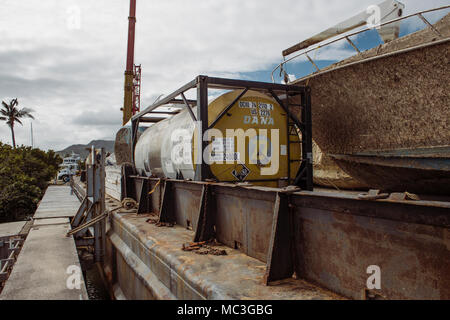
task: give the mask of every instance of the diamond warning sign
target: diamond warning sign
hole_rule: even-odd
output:
[[[232,171],[232,175],[237,179],[240,181],[244,181],[246,177],[250,174],[250,169],[245,166],[246,165],[240,164]]]

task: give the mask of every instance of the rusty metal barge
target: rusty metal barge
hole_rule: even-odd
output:
[[[166,180],[136,176],[129,176],[137,191],[134,198],[141,199],[137,209],[123,210],[119,201],[107,197],[106,208],[109,212],[103,256],[100,261],[112,295],[117,299],[382,299],[450,299],[450,201],[411,201],[394,194],[386,199],[376,200],[360,199],[356,193],[331,192],[324,190],[294,192],[283,189],[192,181]],[[212,245],[214,250],[223,250],[227,255],[216,255],[209,252],[209,245],[199,250],[185,251],[183,245],[202,242],[213,234],[220,246]],[[368,290],[367,285],[367,267],[375,264],[381,268],[381,290]],[[76,185],[81,199],[85,190]],[[148,190],[154,190],[149,197]]]
[[[105,194],[105,190],[115,189],[95,177],[95,168],[103,168],[97,152],[92,164],[88,164],[87,178],[97,182],[86,191],[76,182],[73,188],[86,205],[73,220],[72,228],[77,232],[89,225],[89,219],[107,219],[105,226],[99,228],[99,234],[89,241],[80,233],[76,239],[81,244],[88,243],[96,248],[96,261],[100,263],[111,292],[116,299],[450,299],[450,199],[446,197],[418,197],[407,193],[381,194],[373,191],[365,193],[312,188],[309,184],[312,175],[309,157],[305,157],[303,168],[291,182],[297,186],[271,187],[254,185],[260,182],[234,183],[215,181],[205,162],[197,166],[194,179],[176,179],[147,176],[139,173],[133,165],[124,163],[116,181],[107,180],[107,184],[114,184],[121,199],[110,198],[93,200],[93,196]],[[132,118],[133,142],[136,138],[140,121],[162,121],[151,118],[151,114],[167,103],[179,103],[184,92],[196,88],[198,105],[196,118],[208,117],[207,88],[224,86],[272,92],[276,96],[291,91],[303,95],[302,102],[308,102],[308,88],[288,85],[279,85],[199,76],[172,94]],[[378,266],[381,272],[381,286],[378,290],[367,286],[370,266]],[[99,201],[105,201],[106,214],[89,212],[89,208]],[[187,110],[190,106],[187,100],[182,106]],[[307,111],[301,120],[308,122]],[[281,106],[288,106],[280,100]]]

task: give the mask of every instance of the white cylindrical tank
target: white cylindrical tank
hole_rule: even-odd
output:
[[[276,187],[280,186],[280,181],[286,181],[288,176],[288,162],[291,167],[290,174],[294,179],[300,165],[300,161],[288,161],[287,146],[288,136],[287,131],[287,114],[275,100],[264,94],[254,91],[248,91],[244,96],[240,98],[214,126],[216,132],[221,133],[222,137],[214,136],[210,145],[211,157],[215,160],[224,160],[228,162],[210,164],[210,169],[215,178],[219,181],[228,182],[252,181],[256,184]],[[155,124],[144,131],[136,144],[135,153],[135,167],[141,175],[171,178],[176,179],[194,179],[195,171],[195,161],[197,157],[197,135],[196,124],[185,109],[178,114]],[[222,95],[208,105],[208,121],[210,125],[225,108],[237,98],[242,90],[235,90]],[[301,149],[298,135],[290,135],[291,142],[290,149],[291,159],[301,159]],[[241,130],[245,139],[245,146],[239,148],[238,136],[227,136],[227,130]],[[177,148],[182,137],[189,145],[180,155]],[[180,163],[175,160],[173,155],[192,160]],[[258,158],[265,161],[251,161]],[[196,106],[192,110],[196,115]]]

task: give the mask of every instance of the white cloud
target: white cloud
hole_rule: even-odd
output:
[[[123,103],[123,76],[125,65],[128,7],[128,0],[111,1],[65,0],[2,0],[0,10],[0,100],[18,97],[22,107],[32,107],[35,111],[34,131],[37,147],[59,149],[73,143],[86,143],[93,139],[107,138],[112,139],[121,122],[120,108]],[[242,72],[265,71],[271,65],[280,61],[282,50],[363,10],[369,5],[378,2],[374,0],[277,0],[216,0],[212,1],[182,0],[146,1],[138,0],[137,9],[136,44],[136,62],[143,65],[143,106],[150,104],[160,93],[168,93],[200,74],[231,77],[239,77]],[[447,4],[447,1],[434,1],[406,0],[407,14],[413,11]],[[22,129],[19,125],[16,131],[18,144],[30,144],[29,120]],[[10,143],[10,133],[6,125],[0,123],[0,141]]]

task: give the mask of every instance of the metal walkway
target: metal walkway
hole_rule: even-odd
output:
[[[73,300],[88,299],[87,293],[82,274],[79,260],[73,237],[65,237],[70,228],[70,217],[74,216],[80,205],[76,196],[72,194],[69,186],[49,186],[34,216],[34,222],[3,291],[0,295],[0,300],[32,299],[47,300]]]

